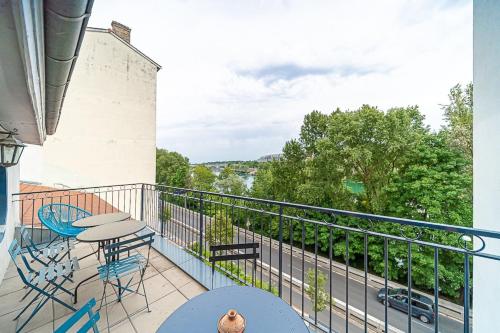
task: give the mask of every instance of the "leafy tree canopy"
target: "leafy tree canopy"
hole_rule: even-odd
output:
[[[191,184],[192,188],[195,189],[205,191],[214,191],[214,183],[217,177],[209,168],[204,165],[196,165],[193,169],[192,173]]]
[[[178,187],[188,187],[190,174],[189,160],[187,158],[176,152],[170,152],[164,149],[156,148],[156,183],[161,184]]]

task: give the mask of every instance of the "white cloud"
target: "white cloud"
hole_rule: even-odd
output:
[[[128,1],[95,1],[90,26],[108,27],[113,18],[132,27],[132,43],[162,65],[158,83],[158,146],[178,151],[194,161],[237,159],[253,159],[265,154],[278,152],[286,140],[297,136],[303,116],[314,109],[329,112],[337,107],[354,109],[363,104],[372,104],[384,109],[395,106],[419,105],[431,127],[439,128],[442,116],[439,104],[446,103],[448,90],[455,84],[469,82],[472,78],[472,1],[466,1],[327,1],[213,1]]]

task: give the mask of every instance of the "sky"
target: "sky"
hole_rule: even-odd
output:
[[[299,1],[277,0],[244,1],[224,0],[165,0],[161,1],[95,0],[89,26],[108,29],[113,19],[131,27],[131,43],[163,67],[158,73],[157,102],[157,146],[184,154],[194,163],[223,160],[252,160],[264,155],[280,152],[285,142],[298,136],[304,115],[314,110],[329,113],[337,108],[353,110],[364,104],[374,105],[383,110],[398,106],[418,105],[430,127],[437,130],[443,125],[441,105],[447,103],[449,89],[456,84],[472,82],[472,1],[446,0],[417,0],[337,1],[303,0]]]

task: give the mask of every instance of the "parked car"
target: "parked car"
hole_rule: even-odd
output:
[[[413,292],[411,294],[411,307],[412,311],[411,315],[426,323],[432,323],[434,320],[434,303],[430,298],[420,294]],[[387,300],[388,300],[388,306],[392,307],[408,314],[408,290],[401,288],[389,288]],[[377,300],[383,304],[385,303],[385,287],[379,290],[377,296]]]

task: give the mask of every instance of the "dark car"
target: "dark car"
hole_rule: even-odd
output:
[[[413,292],[411,294],[411,307],[412,311],[411,315],[426,323],[432,323],[434,320],[434,303],[430,298],[420,294]],[[388,306],[395,308],[408,314],[408,290],[401,288],[390,288],[388,292]],[[377,300],[383,304],[385,301],[385,287],[379,290],[377,296]]]

